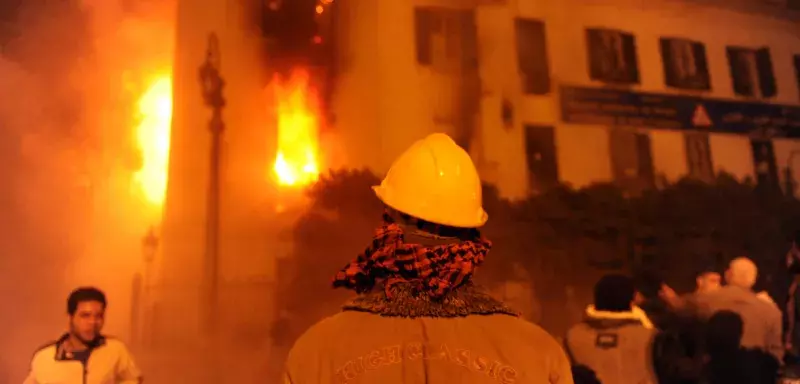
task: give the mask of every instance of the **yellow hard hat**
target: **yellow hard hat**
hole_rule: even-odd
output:
[[[446,134],[436,133],[416,142],[399,157],[392,165],[381,185],[372,187],[378,198],[387,206],[414,217],[437,224],[465,228],[475,228],[483,226],[489,217],[482,206],[482,185],[476,169],[468,153],[460,147]]]

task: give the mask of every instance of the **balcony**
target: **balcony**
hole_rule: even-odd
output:
[[[692,3],[710,6],[723,7],[749,13],[753,13],[780,18],[785,20],[800,21],[800,0],[685,0]]]

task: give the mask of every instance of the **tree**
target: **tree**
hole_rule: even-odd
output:
[[[324,317],[335,313],[350,293],[344,290],[335,290],[330,286],[335,273],[354,258],[368,245],[375,227],[380,223],[382,206],[372,192],[370,187],[381,183],[377,177],[365,170],[331,172],[310,189],[309,193],[312,203],[308,213],[302,216],[293,231],[295,248],[291,257],[279,267],[279,288],[278,310],[282,318],[273,331],[273,337],[279,345],[288,346],[313,323]]]

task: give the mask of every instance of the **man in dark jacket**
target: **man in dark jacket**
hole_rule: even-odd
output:
[[[657,383],[654,370],[651,351],[654,337],[657,332],[643,311],[633,304],[635,293],[633,281],[629,277],[621,275],[606,275],[596,284],[594,292],[594,305],[588,307],[583,321],[570,329],[567,334],[566,341],[567,350],[574,365],[582,365],[594,371],[601,383]]]
[[[721,288],[721,275],[714,267],[708,266],[698,270],[695,279],[696,287],[693,292],[680,296],[664,283],[659,294],[660,298],[670,306],[672,311],[671,321],[664,327],[656,338],[654,345],[654,359],[660,384],[685,384],[696,383],[701,377],[703,372],[704,342],[703,323],[695,317],[685,313],[695,300],[697,296],[710,293]]]

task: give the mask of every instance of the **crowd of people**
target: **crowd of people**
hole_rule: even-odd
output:
[[[640,384],[649,383],[724,383],[776,383],[785,356],[781,310],[767,294],[753,291],[759,273],[755,263],[744,256],[731,261],[724,274],[710,269],[697,273],[697,291],[681,297],[665,283],[649,290],[627,275],[606,275],[595,286],[594,304],[586,308],[584,320],[569,330],[562,344],[539,327],[520,319],[512,309],[490,297],[469,279],[488,253],[492,244],[477,231],[488,219],[481,202],[481,182],[468,154],[445,135],[434,134],[416,143],[397,159],[380,185],[373,189],[388,209],[369,247],[335,276],[334,286],[352,289],[359,293],[341,312],[316,324],[297,341],[287,360],[284,383],[304,383],[574,383]]]
[[[587,309],[585,319],[568,332],[565,345],[573,364],[577,383],[776,383],[787,350],[783,337],[783,320],[781,310],[766,293],[753,291],[758,272],[755,263],[743,256],[732,260],[724,274],[724,286],[721,274],[711,269],[700,271],[696,279],[697,284],[694,292],[681,296],[677,295],[669,286],[662,284],[657,295],[649,298],[641,294],[634,279],[624,275],[606,275],[595,285],[594,304]]]
[[[358,294],[344,305],[341,312],[318,322],[297,340],[286,361],[283,384],[379,383],[384,384],[447,384],[454,383],[551,384],[594,383],[617,384],[693,383],[702,384],[765,384],[777,381],[794,333],[794,327],[784,327],[781,309],[766,293],[753,291],[759,273],[755,263],[744,256],[732,260],[723,274],[710,268],[697,273],[695,292],[680,296],[666,284],[640,284],[637,279],[619,273],[602,277],[594,286],[594,302],[586,309],[583,320],[569,329],[562,343],[537,325],[523,320],[513,308],[495,299],[471,280],[474,272],[484,261],[493,245],[478,230],[489,218],[482,205],[482,183],[469,155],[445,134],[433,134],[417,142],[397,159],[374,193],[387,207],[368,247],[333,277],[333,286],[354,290]],[[36,352],[26,384],[140,384],[143,376],[122,342],[101,335],[107,298],[95,288],[80,288],[68,298],[69,332]],[[795,246],[787,259],[787,266],[800,272],[800,253]],[[794,309],[786,307],[790,325],[794,323]]]

